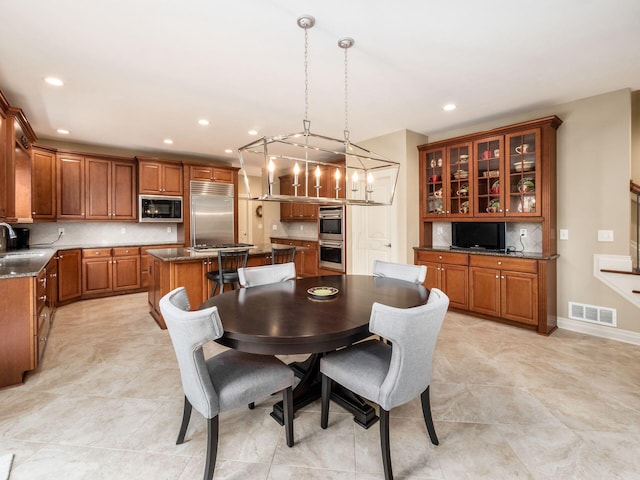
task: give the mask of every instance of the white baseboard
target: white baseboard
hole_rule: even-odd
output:
[[[558,328],[577,332],[622,342],[636,345],[640,345],[640,333],[584,322],[576,320],[561,317],[557,317]]]

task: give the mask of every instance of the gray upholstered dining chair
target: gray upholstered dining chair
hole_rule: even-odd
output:
[[[287,446],[293,446],[293,405],[292,388],[295,376],[289,367],[273,356],[250,354],[230,349],[205,360],[202,346],[207,342],[220,338],[223,333],[222,323],[216,306],[191,312],[186,290],[181,286],[165,295],[160,301],[159,306],[166,323],[177,358],[185,397],[183,417],[176,444],[183,443],[193,407],[207,419],[208,432],[206,464],[204,475],[205,480],[212,479],[216,462],[219,427],[219,413],[259,400],[279,391],[283,391],[284,414]]]
[[[379,260],[374,260],[373,267],[373,275],[375,276],[393,278],[412,282],[418,284],[424,282],[427,271],[427,267],[423,265],[415,265],[387,262]]]
[[[438,441],[431,413],[429,393],[432,369],[432,358],[438,335],[448,307],[449,299],[442,291],[434,288],[430,290],[427,304],[407,309],[401,309],[374,303],[370,319],[370,331],[390,340],[392,346],[379,340],[368,340],[325,355],[320,362],[322,378],[321,427],[326,430],[328,424],[329,402],[332,385],[334,381],[355,393],[379,405],[381,447],[385,479],[393,479],[389,438],[389,411],[420,396],[424,420],[432,443],[438,445]]]
[[[296,279],[295,263],[290,262],[280,264],[241,268],[238,269],[239,282],[242,287],[252,287],[267,284],[282,282],[289,280]]]
[[[296,249],[295,245],[290,247],[280,248],[276,248],[272,247],[271,252],[271,263],[276,264],[294,262],[295,259]]]

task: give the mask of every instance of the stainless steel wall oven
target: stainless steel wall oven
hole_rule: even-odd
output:
[[[344,272],[345,268],[345,218],[343,206],[320,206],[318,215],[319,221],[319,267]]]

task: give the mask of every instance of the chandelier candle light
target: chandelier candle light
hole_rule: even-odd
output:
[[[304,66],[305,70],[305,112],[303,122],[303,132],[264,137],[238,149],[238,156],[245,180],[246,189],[250,200],[303,203],[354,205],[391,205],[394,196],[400,164],[352,143],[349,138],[348,119],[348,64],[347,51],[355,44],[352,38],[339,39],[338,46],[344,50],[345,86],[345,118],[344,139],[338,139],[310,132],[308,115],[308,30],[314,26],[316,20],[310,16],[303,16],[297,19],[297,25],[305,30]],[[263,164],[267,174],[266,194],[251,196],[245,160],[256,157]],[[293,187],[293,191],[279,191],[277,195],[274,188],[283,178],[288,178],[287,183]],[[374,178],[378,181],[384,180],[387,187],[374,191]],[[350,178],[352,187],[346,188]]]

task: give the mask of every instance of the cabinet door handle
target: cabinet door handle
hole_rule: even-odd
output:
[[[505,277],[506,276],[501,276],[501,279],[504,279]]]
[[[391,247],[391,243],[387,243],[389,244],[384,244],[384,247],[386,247],[390,248]]]
[[[496,275],[495,278],[498,279],[501,277],[498,275]]]

